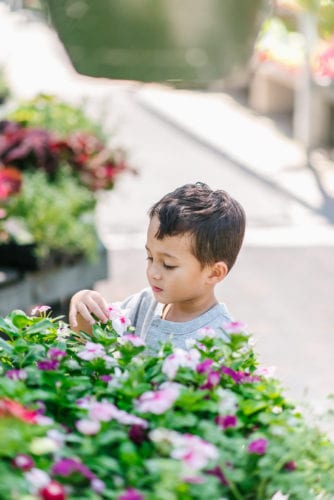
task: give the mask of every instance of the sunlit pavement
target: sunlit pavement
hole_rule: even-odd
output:
[[[76,103],[84,101],[91,115],[102,119],[110,133],[111,142],[123,145],[129,152],[131,163],[138,168],[139,176],[125,174],[114,191],[102,194],[97,211],[97,222],[102,239],[110,250],[110,278],[96,286],[111,299],[120,299],[146,285],[144,269],[145,261],[143,249],[148,207],[165,193],[184,183],[202,180],[214,188],[224,188],[241,201],[248,215],[248,226],[245,245],[235,269],[218,290],[219,299],[226,302],[235,317],[246,322],[258,341],[257,347],[263,363],[277,366],[277,374],[295,397],[301,397],[308,389],[308,398],[315,402],[324,400],[325,395],[334,390],[334,370],[332,359],[334,348],[334,313],[332,303],[334,276],[334,201],[334,167],[317,158],[315,172],[305,166],[306,159],[302,147],[280,132],[273,121],[257,115],[227,94],[183,91],[175,91],[162,86],[88,78],[75,74],[55,34],[37,20],[26,21],[25,14],[10,14],[0,2],[0,65],[5,62],[11,87],[17,97],[29,97],[41,92],[53,93]]]

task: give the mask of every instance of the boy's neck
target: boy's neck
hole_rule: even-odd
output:
[[[218,303],[217,299],[213,295],[212,297],[198,300],[195,304],[192,300],[191,302],[177,303],[166,304],[163,311],[162,318],[169,321],[178,322],[182,322],[189,321],[196,318],[210,309]]]

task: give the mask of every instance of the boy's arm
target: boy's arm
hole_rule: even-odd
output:
[[[82,330],[90,334],[92,330],[92,325],[95,321],[93,314],[99,321],[106,322],[108,319],[108,312],[107,303],[100,293],[92,290],[82,290],[73,295],[70,304],[69,317],[69,321],[71,329],[76,332]]]

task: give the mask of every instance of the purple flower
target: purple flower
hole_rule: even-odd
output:
[[[60,349],[56,348],[50,348],[48,352],[48,357],[53,360],[59,360],[63,357],[66,356],[66,352]]]
[[[117,499],[118,500],[143,500],[144,498],[144,496],[137,490],[133,488],[128,488],[125,492],[118,496]]]
[[[252,454],[261,455],[265,454],[267,449],[268,443],[268,441],[264,438],[260,438],[250,442],[248,446],[248,452]]]
[[[226,429],[232,427],[236,427],[237,423],[237,419],[235,415],[226,415],[224,416],[217,416],[215,419],[215,423],[223,429]]]
[[[228,486],[229,483],[228,482],[220,466],[217,465],[215,468],[211,469],[205,471],[206,474],[214,476],[218,478],[221,484],[225,485],[223,486]]]
[[[23,369],[10,369],[12,370],[8,370],[5,374],[6,377],[13,380],[24,380],[27,378],[27,374],[25,370]]]
[[[295,462],[291,460],[291,461],[286,462],[284,466],[284,470],[289,471],[287,472],[292,472],[296,470],[297,468],[297,466]]]
[[[110,375],[102,375],[98,378],[101,380],[107,383],[112,380],[113,377]]]
[[[70,475],[75,472],[78,472],[88,479],[91,480],[95,479],[94,473],[89,470],[86,466],[77,460],[70,458],[62,458],[52,465],[52,471],[53,474],[61,476],[66,477]]]
[[[53,371],[57,369],[59,366],[59,361],[54,359],[50,359],[52,360],[45,360],[39,361],[37,362],[37,366],[39,370],[49,371]]]
[[[139,445],[144,441],[147,439],[147,433],[144,429],[143,426],[135,424],[130,427],[128,433],[129,438],[136,444]]]
[[[213,363],[213,360],[211,359],[207,359],[197,365],[196,369],[198,373],[208,373],[210,370]]]
[[[12,462],[14,466],[24,471],[27,471],[33,468],[35,464],[33,459],[29,456],[24,454],[17,454],[14,458]]]

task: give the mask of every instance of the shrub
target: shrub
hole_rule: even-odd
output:
[[[40,306],[29,315],[16,310],[0,321],[0,329],[6,340],[0,340],[1,351],[0,408],[1,498],[20,498],[29,493],[36,498],[111,499],[186,500],[203,498],[257,500],[283,497],[293,499],[334,498],[334,445],[324,434],[307,424],[298,409],[284,398],[280,383],[272,377],[270,371],[259,366],[248,335],[243,333],[241,324],[224,325],[224,330],[231,335],[227,344],[212,330],[205,330],[187,352],[165,343],[159,353],[147,354],[142,340],[134,334],[123,312],[114,306],[110,308],[110,319],[104,326],[98,323],[93,326],[92,336],[71,332],[65,323],[48,315],[48,306]],[[14,443],[18,435],[22,445],[20,449]],[[23,427],[30,422],[31,434]]]

